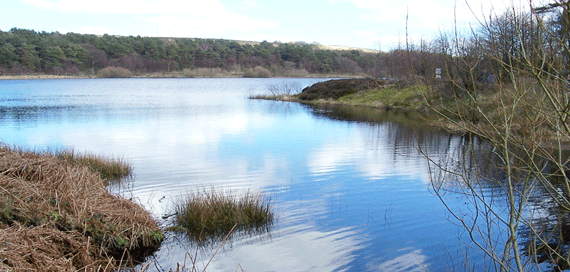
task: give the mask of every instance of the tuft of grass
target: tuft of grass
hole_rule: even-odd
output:
[[[66,160],[71,163],[81,166],[85,166],[89,168],[93,171],[99,174],[102,179],[108,183],[121,180],[132,176],[133,171],[132,166],[123,159],[119,158],[110,158],[99,155],[86,153],[79,153],[72,150],[60,150],[55,152],[55,156],[60,159]]]
[[[174,211],[176,215],[174,224],[180,229],[181,227],[190,234],[197,235],[223,235],[229,232],[235,225],[237,230],[260,230],[269,227],[273,224],[274,216],[272,210],[271,200],[258,192],[247,191],[239,195],[235,195],[230,192],[217,192],[213,190],[196,191],[188,194],[185,198],[175,205]]]

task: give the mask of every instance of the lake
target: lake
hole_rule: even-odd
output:
[[[288,82],[304,87],[325,79],[103,79],[0,81],[0,140],[8,144],[37,150],[65,148],[124,158],[134,166],[135,178],[124,186],[110,189],[141,204],[166,226],[160,217],[170,213],[174,203],[189,192],[211,188],[239,193],[248,190],[259,191],[271,197],[276,220],[269,232],[259,234],[235,233],[212,259],[206,271],[308,271],[397,271],[490,270],[489,263],[471,242],[464,228],[451,215],[431,186],[434,172],[423,152],[436,161],[453,160],[461,157],[467,139],[428,128],[385,120],[378,122],[360,121],[335,108],[321,108],[286,102],[251,100],[247,96],[266,93],[268,86]],[[174,233],[167,233],[163,246],[150,260],[149,271],[168,271],[192,257],[200,270],[206,265],[217,245],[201,247]],[[471,201],[450,182],[442,196],[450,207],[468,211]]]

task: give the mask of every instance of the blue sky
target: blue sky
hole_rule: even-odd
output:
[[[502,11],[506,5],[511,5],[511,1],[469,0],[470,9],[464,0],[290,0],[286,1],[266,0],[11,0],[3,2],[0,23],[0,30],[7,31],[14,27],[44,31],[73,32],[87,34],[136,35],[147,36],[215,38],[256,41],[276,41],[287,42],[304,41],[310,43],[315,42],[326,45],[335,45],[387,50],[405,42],[406,30],[406,14],[408,14],[408,31],[411,38],[417,40],[422,37],[429,40],[435,37],[439,32],[453,29],[455,12],[459,26],[464,27],[476,21],[474,14],[489,13],[491,9]]]

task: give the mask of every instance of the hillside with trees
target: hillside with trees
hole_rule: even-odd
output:
[[[317,44],[297,43],[262,42],[258,43],[218,39],[178,38],[163,38],[132,36],[95,35],[71,33],[62,34],[58,32],[39,32],[32,30],[13,28],[8,31],[0,31],[0,75],[18,75],[38,73],[60,75],[87,75],[94,74],[106,67],[121,67],[137,75],[178,72],[204,68],[227,72],[244,73],[258,67],[268,70],[274,75],[289,76],[306,76],[310,74],[373,74],[381,54],[357,50],[322,50]]]

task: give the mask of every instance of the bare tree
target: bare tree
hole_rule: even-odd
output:
[[[531,1],[526,12],[512,8],[503,14],[490,16],[468,35],[450,34],[441,36],[436,42],[435,51],[445,56],[445,76],[429,85],[431,97],[426,97],[432,108],[446,123],[476,139],[483,139],[486,145],[469,144],[456,159],[462,162],[432,161],[434,190],[446,204],[444,195],[451,180],[458,184],[454,189],[460,188],[470,202],[472,209],[470,214],[447,205],[454,218],[467,230],[472,241],[493,261],[496,271],[524,271],[546,261],[558,270],[570,267],[569,245],[570,229],[570,177],[568,144],[570,144],[570,105],[568,97],[570,85],[567,79],[568,61],[562,52],[568,52],[568,36],[553,28],[552,19],[536,12]],[[568,18],[568,1],[555,1],[551,6],[561,9],[561,18]],[[488,187],[498,189],[489,195]],[[455,90],[449,97],[449,87]]]

